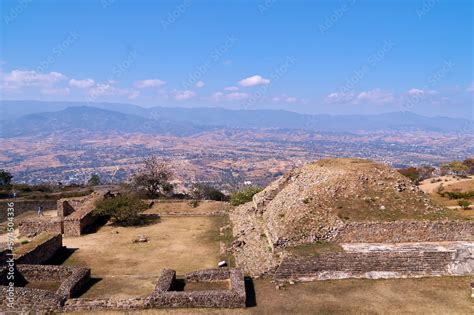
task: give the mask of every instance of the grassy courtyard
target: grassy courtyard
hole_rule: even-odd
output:
[[[175,269],[178,275],[200,269],[216,267],[220,258],[219,229],[223,219],[219,217],[164,217],[155,223],[143,226],[133,227],[121,227],[108,224],[102,227],[95,233],[87,234],[77,238],[64,238],[64,244],[70,250],[70,256],[64,261],[64,265],[83,265],[92,269],[93,284],[83,296],[88,298],[111,297],[123,298],[137,296],[146,296],[152,291],[160,273],[163,268]],[[139,235],[144,235],[150,239],[148,243],[131,243]]]

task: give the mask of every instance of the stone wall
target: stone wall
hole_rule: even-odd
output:
[[[454,261],[456,253],[451,251],[415,252],[348,252],[326,253],[315,256],[307,257],[285,257],[275,273],[275,279],[279,281],[296,280],[305,281],[350,278],[399,278],[429,276],[446,275],[450,274],[450,265]]]
[[[44,290],[30,288],[18,287],[14,288],[14,308],[9,307],[7,299],[9,295],[8,293],[9,287],[5,286],[0,286],[1,294],[0,311],[5,312],[11,312],[18,313],[23,312],[27,314],[33,310],[41,310],[45,312],[52,312],[58,310],[63,302],[61,298],[53,292]]]
[[[22,220],[19,224],[19,232],[21,236],[25,236],[38,235],[43,232],[54,234],[63,234],[63,221],[59,218],[50,218],[36,217],[34,218]]]
[[[33,288],[19,287],[14,287],[11,296],[13,296],[13,309],[8,304],[8,299],[10,288],[6,286],[0,286],[2,297],[2,301],[0,304],[0,311],[13,311],[17,312],[21,311],[26,312],[34,310],[39,310],[48,312],[52,312],[60,310],[67,299],[78,295],[90,279],[90,269],[77,267],[41,265],[17,265],[16,268],[17,273],[16,277],[20,278],[26,282],[56,281],[61,283],[59,287],[55,292],[47,290]]]
[[[104,194],[93,193],[85,197],[62,199],[58,202],[58,216],[62,217],[64,218],[63,225],[64,236],[80,236],[85,228],[95,222],[97,218],[91,213],[95,208],[96,201],[102,198]]]
[[[57,211],[58,217],[62,218],[63,219],[74,212],[79,204],[78,200],[76,199],[70,199],[64,200],[66,199],[61,199],[57,201]]]
[[[87,213],[86,211],[80,212],[75,212],[65,218],[63,223],[64,229],[64,235],[68,237],[80,236],[86,227],[93,224],[98,219],[91,212],[95,209],[91,209]]]
[[[15,216],[17,216],[28,211],[37,211],[38,206],[42,206],[44,210],[56,210],[57,205],[55,200],[31,200],[9,199],[4,199],[6,200],[1,200],[0,205],[0,222],[7,221],[7,211],[8,205],[7,207],[8,202],[15,202]]]
[[[230,279],[230,288],[226,290],[187,291],[163,291],[163,287],[173,287],[172,282],[175,278],[175,272],[172,270],[164,270],[161,275],[156,288],[154,292],[150,295],[145,304],[155,307],[161,308],[166,307],[177,307],[181,308],[190,307],[197,307],[210,308],[214,307],[221,308],[238,308],[245,307],[246,299],[244,276],[240,269],[220,269],[208,269],[195,272],[185,275],[187,282],[198,281],[206,282]]]
[[[14,256],[16,264],[42,264],[48,260],[53,257],[57,250],[62,247],[62,235],[60,234],[55,235],[51,234],[44,233],[34,238],[30,243],[21,246],[15,251]],[[28,250],[24,250],[25,246]]]
[[[474,221],[395,221],[393,222],[356,222],[346,223],[343,227],[338,230],[336,235],[331,241],[339,243],[390,243],[413,242],[461,241],[474,241]]]
[[[54,281],[61,282],[60,286],[56,292],[56,294],[66,299],[73,297],[77,297],[90,279],[90,269],[86,268],[67,266],[45,265],[27,265],[21,264],[16,266],[17,270],[25,280],[29,282]]]
[[[110,310],[134,310],[154,308],[175,308],[198,307],[236,308],[245,307],[246,299],[244,276],[240,269],[224,269],[211,269],[194,272],[186,275],[185,277],[187,281],[207,281],[230,280],[230,288],[226,290],[192,291],[172,291],[173,286],[176,279],[176,271],[169,269],[163,270],[158,280],[154,291],[146,298],[116,299],[70,299],[66,301],[63,310],[66,311],[87,311]]]

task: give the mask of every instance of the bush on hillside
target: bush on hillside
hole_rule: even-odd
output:
[[[100,216],[109,216],[116,223],[124,225],[134,225],[140,223],[140,214],[148,208],[148,206],[144,201],[133,195],[119,195],[113,198],[108,198],[101,200],[96,203],[96,209],[94,210],[94,214]]]
[[[219,190],[209,185],[197,183],[198,184],[194,184],[192,189],[191,190],[191,195],[193,199],[202,200],[227,201],[226,200],[228,199],[226,195]]]
[[[460,199],[467,199],[474,198],[474,191],[462,192],[454,192],[444,191],[446,192],[441,192],[440,195],[444,197],[447,197],[452,200],[455,199],[455,200]]]
[[[468,209],[471,204],[471,202],[467,200],[466,200],[463,199],[458,201],[458,205],[463,209],[465,210]]]
[[[239,191],[233,193],[230,197],[230,202],[232,206],[237,206],[243,204],[252,200],[253,196],[263,190],[263,188],[255,186],[251,186],[243,189]]]

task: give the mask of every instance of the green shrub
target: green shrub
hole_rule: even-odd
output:
[[[468,209],[471,204],[471,202],[467,200],[466,200],[463,199],[458,201],[458,205],[463,209],[465,210]]]
[[[243,204],[252,200],[253,196],[263,190],[263,188],[254,186],[250,186],[243,189],[239,191],[233,193],[230,198],[230,202],[232,206],[237,206]]]
[[[189,203],[189,204],[192,208],[196,208],[198,207],[200,203],[199,200],[191,200]]]
[[[455,200],[460,199],[467,199],[474,198],[474,191],[462,192],[445,192],[447,191],[441,193],[442,197],[446,196],[450,199],[452,200],[455,199]]]
[[[209,200],[222,201],[227,201],[227,196],[219,190],[209,185],[199,183],[195,183],[191,191],[191,195],[193,199]]]
[[[134,225],[140,223],[140,214],[148,208],[148,206],[144,201],[133,195],[120,195],[113,198],[107,198],[97,202],[96,205],[96,209],[94,210],[94,214],[100,216],[110,216],[113,221],[120,224],[125,225]]]

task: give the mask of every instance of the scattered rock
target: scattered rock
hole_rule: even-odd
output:
[[[132,243],[141,243],[148,242],[149,240],[149,238],[143,235],[138,235],[136,239],[132,240]]]

